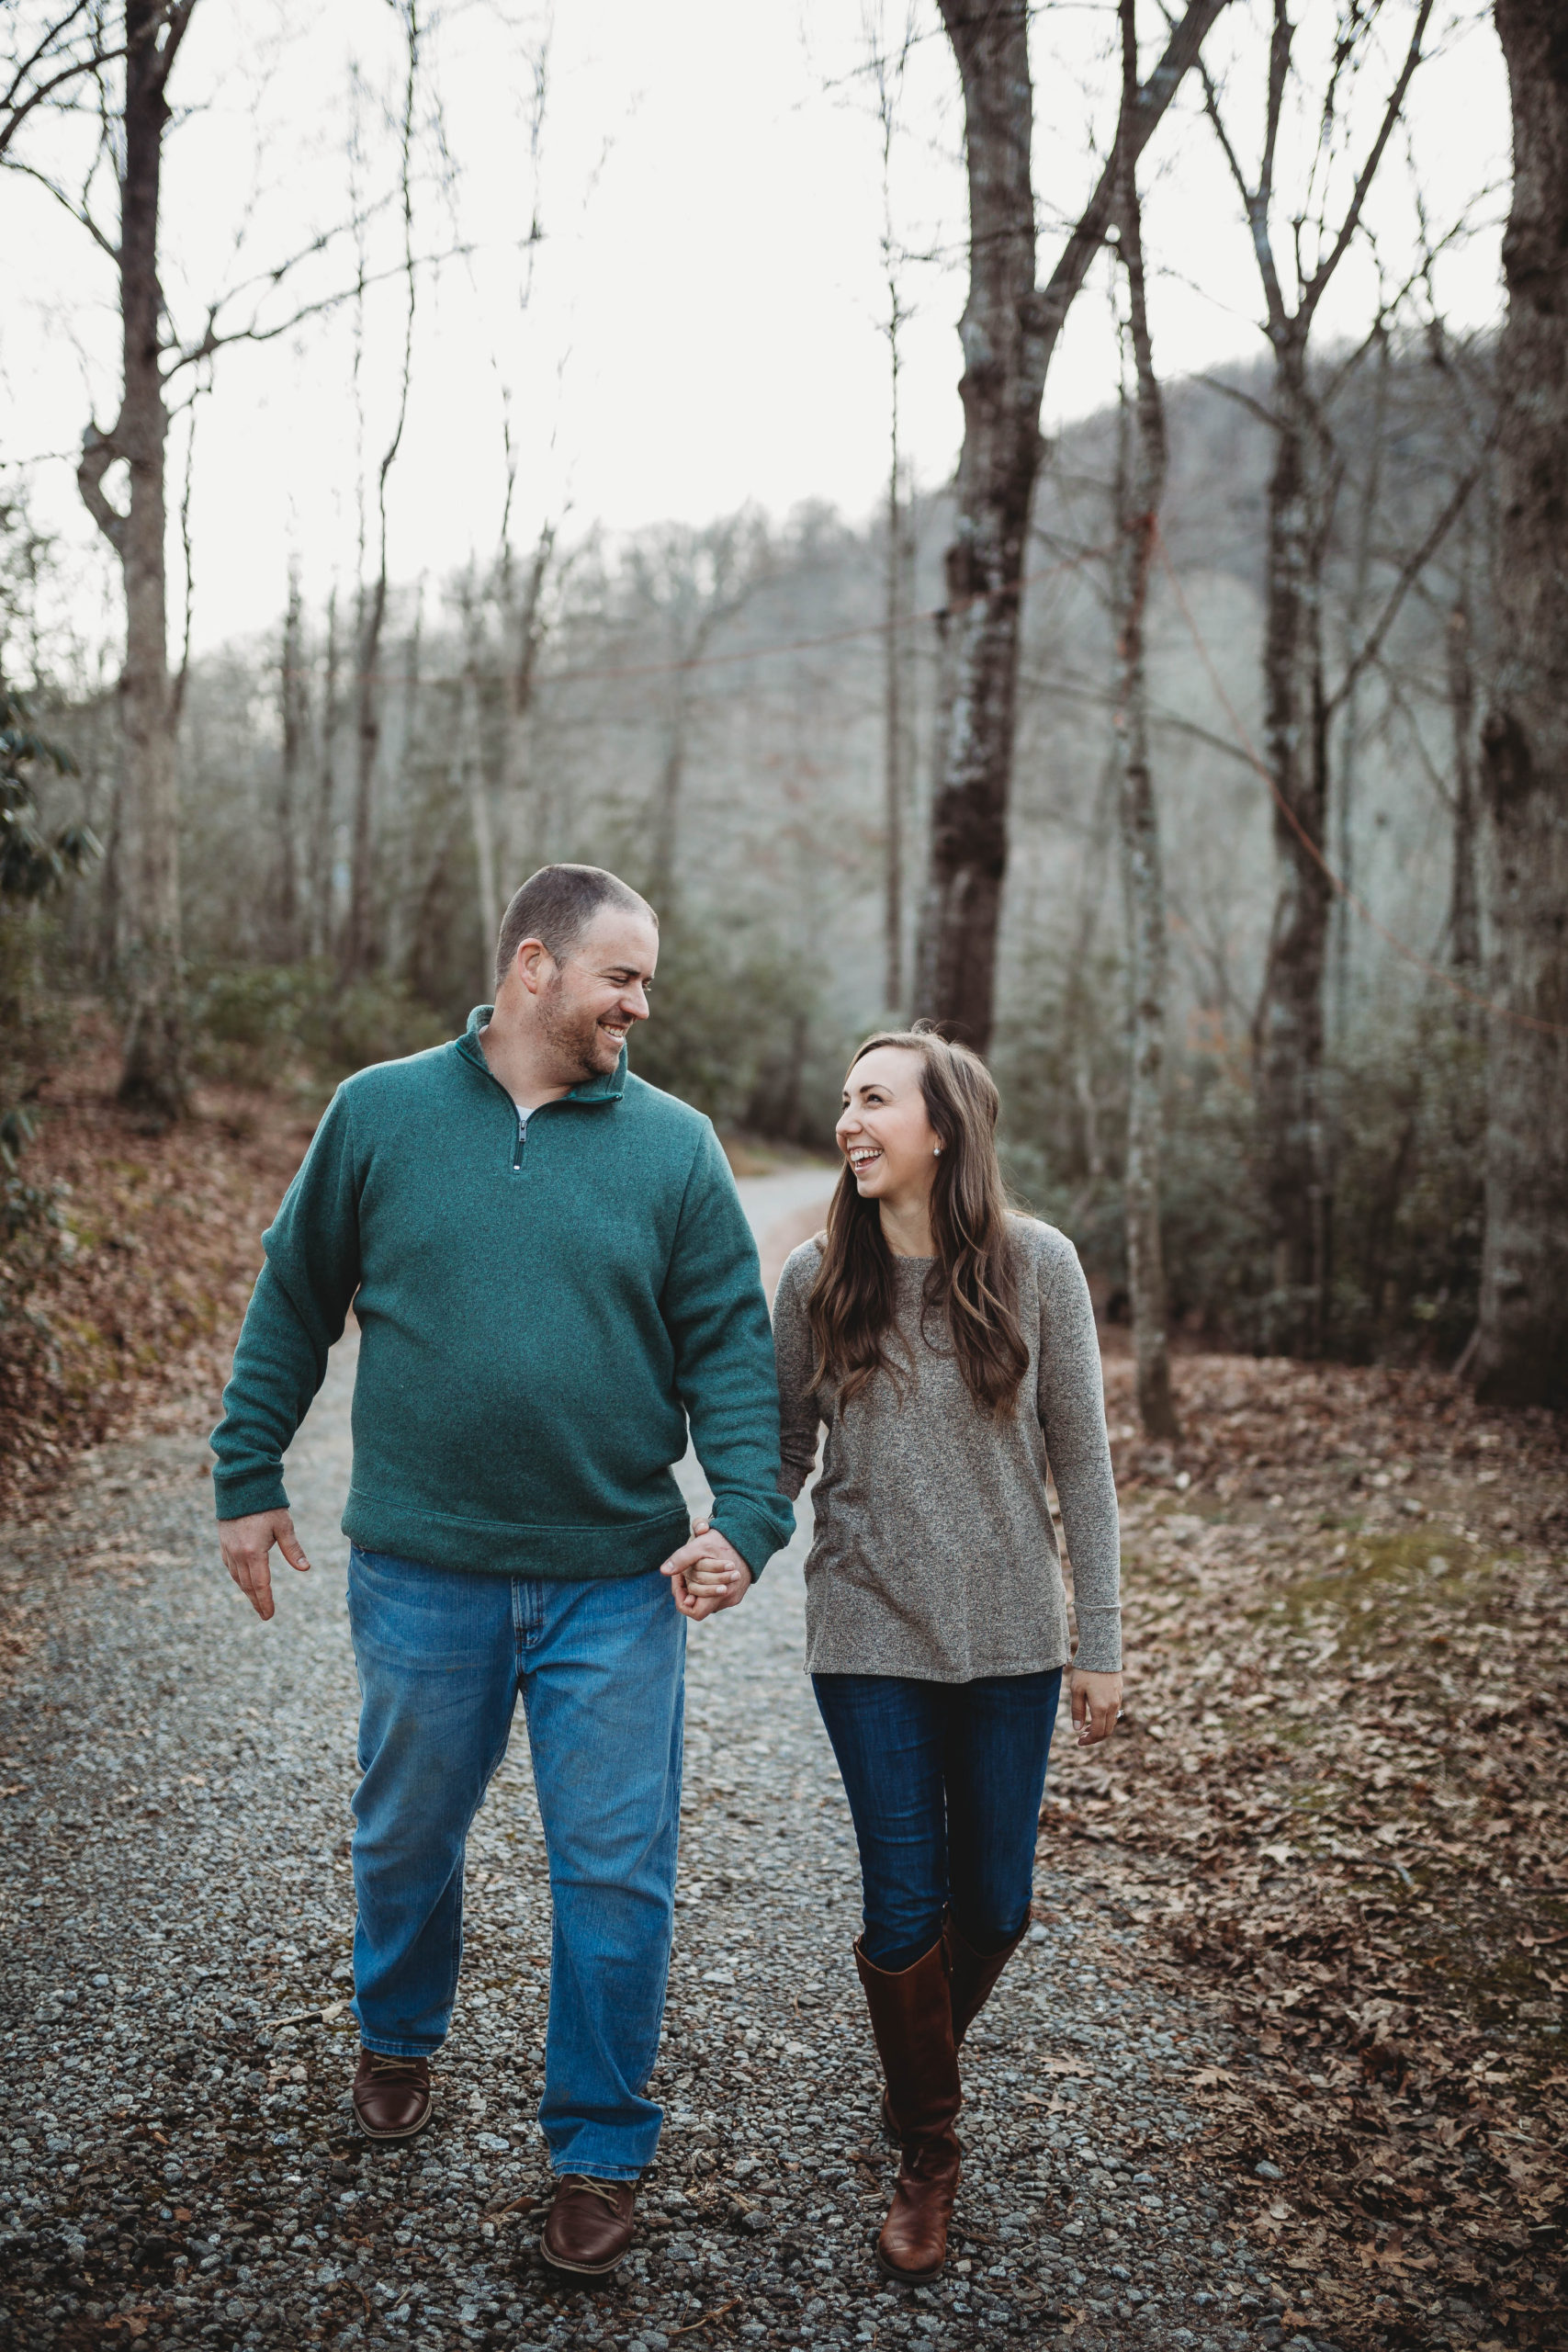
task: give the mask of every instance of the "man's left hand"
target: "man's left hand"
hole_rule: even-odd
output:
[[[691,1540],[662,1564],[661,1573],[670,1577],[675,1604],[682,1614],[698,1623],[718,1611],[737,1605],[743,1599],[753,1578],[749,1566],[726,1538],[705,1521],[694,1523]]]

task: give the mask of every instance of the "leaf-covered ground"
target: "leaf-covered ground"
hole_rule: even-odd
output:
[[[1247,2063],[1207,2081],[1215,2153],[1232,2155],[1252,2191],[1301,2324],[1362,2346],[1562,2343],[1568,2010],[1568,1486],[1562,1425],[1544,1416],[1483,1414],[1449,1382],[1429,1374],[1208,1357],[1179,1364],[1184,1440],[1165,1451],[1142,1446],[1133,1430],[1129,1366],[1111,1359],[1107,1380],[1124,1515],[1130,1703],[1108,1763],[1057,1747],[1043,1822],[1046,1860],[1113,1893],[1147,1934],[1147,1961],[1203,1979],[1247,2030]]]
[[[259,1258],[259,1236],[299,1160],[315,1124],[309,1105],[291,1096],[213,1084],[197,1089],[189,1121],[164,1134],[149,1133],[113,1102],[117,1062],[112,1042],[91,1028],[83,1047],[46,1085],[42,1128],[21,1163],[30,1187],[62,1186],[59,1253],[19,1311],[0,1321],[0,1514],[51,1488],[73,1454],[108,1434],[172,1426],[219,1395]]]

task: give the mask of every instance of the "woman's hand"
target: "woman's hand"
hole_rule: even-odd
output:
[[[672,1597],[680,1612],[695,1622],[741,1600],[752,1581],[750,1566],[722,1534],[705,1521],[694,1523],[692,1540],[662,1565],[661,1572],[671,1579]]]
[[[1096,1673],[1074,1668],[1071,1684],[1071,1707],[1073,1720],[1078,1735],[1077,1745],[1083,1747],[1106,1740],[1113,1730],[1121,1706],[1123,1687],[1122,1672]]]

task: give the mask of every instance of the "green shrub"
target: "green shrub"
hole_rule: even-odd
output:
[[[374,1062],[397,1058],[446,1041],[450,1030],[400,982],[378,974],[344,986],[330,960],[321,959],[299,965],[241,967],[210,971],[193,983],[187,1001],[192,1061],[206,1075],[254,1085],[273,1084],[293,1070],[335,1080]]]
[[[0,1393],[4,1393],[6,1374],[17,1371],[22,1360],[49,1346],[51,1332],[46,1317],[29,1309],[28,1301],[43,1278],[73,1248],[63,1216],[64,1186],[29,1184],[18,1172],[21,1151],[36,1132],[38,1117],[29,1105],[20,1104],[0,1116]]]

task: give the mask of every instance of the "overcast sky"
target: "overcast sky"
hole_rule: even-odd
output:
[[[699,523],[750,500],[779,517],[810,499],[863,516],[881,494],[888,419],[881,153],[860,0],[564,0],[552,22],[472,1],[436,21],[419,143],[417,244],[423,256],[472,249],[420,271],[411,416],[389,492],[392,572],[434,581],[494,547],[502,513],[503,413],[517,446],[516,536],[526,538],[545,514],[617,533],[671,517]],[[164,202],[165,281],[182,327],[197,323],[207,293],[272,263],[346,214],[351,168],[366,191],[387,189],[394,144],[383,107],[397,96],[395,23],[383,0],[201,0],[172,93],[192,110],[170,134]],[[292,548],[313,596],[354,577],[359,476],[351,311],[269,344],[223,354],[198,412],[192,503],[198,649],[274,624]],[[1325,338],[1365,332],[1380,264],[1389,283],[1409,270],[1417,184],[1436,230],[1471,226],[1439,270],[1441,300],[1462,326],[1495,317],[1507,153],[1506,85],[1485,9],[1443,17],[1438,53],[1422,68],[1369,216],[1378,243],[1359,248],[1323,313]],[[0,323],[0,450],[10,466],[31,458],[36,511],[70,543],[89,547],[67,459],[87,414],[112,415],[117,332],[110,266],[41,191],[0,177],[0,239],[10,285]],[[905,263],[904,432],[922,484],[948,476],[960,441],[955,322],[963,305],[964,199],[956,76],[928,0],[901,92],[890,191]],[[1158,131],[1144,171],[1157,360],[1168,379],[1263,350],[1257,276],[1232,187],[1192,89]],[[1042,277],[1091,183],[1114,115],[1113,11],[1095,5],[1042,9],[1033,33]],[[1089,411],[1113,394],[1115,361],[1104,275],[1082,297],[1047,390],[1047,424]],[[371,473],[393,416],[404,294],[394,277],[371,291],[358,372]],[[1256,152],[1260,0],[1235,0],[1208,49],[1245,158]],[[1382,40],[1351,117],[1360,143],[1413,18],[1408,0],[1385,0]],[[1305,81],[1335,22],[1331,0],[1303,0]],[[353,254],[343,244],[298,280],[302,295],[348,284]],[[547,85],[537,155],[528,132],[533,66],[544,55]],[[373,268],[396,261],[396,220],[388,211],[370,232]],[[172,499],[185,461],[185,419],[171,439]],[[1286,151],[1287,184],[1306,186],[1301,144]]]

